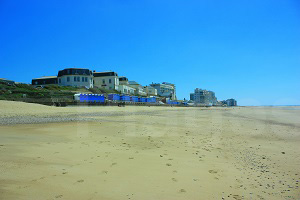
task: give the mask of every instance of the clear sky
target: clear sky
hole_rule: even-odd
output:
[[[123,76],[136,81],[143,85],[147,85],[153,82],[168,82],[175,83],[177,87],[177,95],[179,99],[188,98],[190,94],[196,87],[215,91],[218,100],[236,98],[240,105],[271,105],[286,104],[291,105],[300,104],[300,0],[197,0],[108,0],[81,1],[69,0],[22,0],[0,0],[0,77],[22,82],[30,83],[32,78],[36,78],[44,75],[57,75],[58,70],[70,67],[82,67],[98,71],[112,70]]]

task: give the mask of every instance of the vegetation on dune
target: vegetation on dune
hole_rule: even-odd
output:
[[[72,101],[74,94],[79,93],[88,93],[101,94],[116,93],[120,92],[113,90],[108,90],[100,88],[93,88],[87,89],[83,87],[57,86],[59,85],[50,85],[43,87],[35,87],[31,85],[27,84],[17,84],[11,85],[0,81],[0,100],[4,100],[25,101],[31,99],[43,101],[51,101],[51,99],[59,99],[65,101]]]

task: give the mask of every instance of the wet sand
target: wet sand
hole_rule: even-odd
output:
[[[299,199],[300,161],[300,110],[283,107],[256,107],[210,108],[122,107],[75,107],[59,108],[25,103],[0,101],[1,114],[0,137],[0,200],[17,199],[70,199],[74,200],[91,199],[148,199],[192,199]],[[50,119],[59,117],[60,121]]]

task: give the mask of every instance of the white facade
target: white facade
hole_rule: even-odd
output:
[[[118,87],[118,91],[119,91],[123,94],[127,94],[134,95],[136,93],[136,89],[127,85],[119,85]]]
[[[89,69],[79,68],[65,68],[67,69],[60,70],[58,73],[57,80],[57,84],[61,86],[66,86],[81,87],[92,88],[93,86],[93,78],[92,73]]]
[[[58,77],[58,85],[63,86],[83,87],[92,88],[93,86],[93,80],[92,76],[86,75],[64,75],[60,77]]]
[[[114,72],[95,72],[93,73],[94,77],[94,87],[103,88],[109,90],[118,90],[119,84],[119,79],[118,75]]]
[[[156,89],[157,89],[157,94],[160,96],[170,98],[171,100],[175,100],[177,99],[176,94],[176,88],[175,84],[174,84],[163,82],[162,84],[158,83],[153,83],[149,85]]]
[[[129,86],[134,88],[136,89],[135,93],[136,95],[147,96],[147,94],[144,90],[143,86],[142,86],[136,82],[134,81],[129,81]]]
[[[148,96],[157,96],[157,89],[154,88],[150,86],[145,86],[144,89],[145,93],[146,92]]]

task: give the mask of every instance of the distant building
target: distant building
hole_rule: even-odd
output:
[[[119,84],[122,85],[129,85],[128,78],[124,76],[119,76]]]
[[[59,84],[58,83],[58,81],[57,76],[44,76],[44,77],[32,79],[32,85],[37,86],[53,85]]]
[[[164,83],[159,84],[161,83],[153,83],[149,85],[157,90],[157,94],[162,97],[170,98],[171,100],[175,100],[177,99],[176,94],[176,88],[175,84],[168,83],[166,82],[162,82]]]
[[[130,86],[127,78],[123,76],[121,77],[119,77],[119,82],[118,91],[122,93],[123,94],[129,94],[133,95],[136,94],[136,90],[135,88]]]
[[[128,81],[130,87],[137,89],[135,90],[135,94],[137,95],[144,96],[147,96],[147,94],[144,90],[143,86],[134,81]]]
[[[60,70],[58,73],[57,80],[58,78],[58,85],[63,86],[83,87],[92,88],[93,86],[93,76],[92,71],[88,70],[90,69],[76,68],[67,68],[63,70]]]
[[[190,100],[193,101],[194,101],[194,98],[195,94],[194,93],[190,93]]]
[[[144,90],[147,94],[149,96],[157,96],[157,89],[153,88],[155,87],[149,86],[144,86]]]
[[[117,73],[112,71],[107,71],[109,72],[93,72],[94,82],[94,87],[103,88],[109,90],[118,90],[119,82],[119,78]]]
[[[195,104],[212,105],[216,105],[217,103],[217,98],[215,97],[215,93],[212,91],[205,90],[197,88],[194,91],[194,93],[191,93],[190,96],[191,99],[190,100],[194,101]]]
[[[237,106],[237,101],[234,99],[227,99],[226,101],[226,105],[229,106]]]

